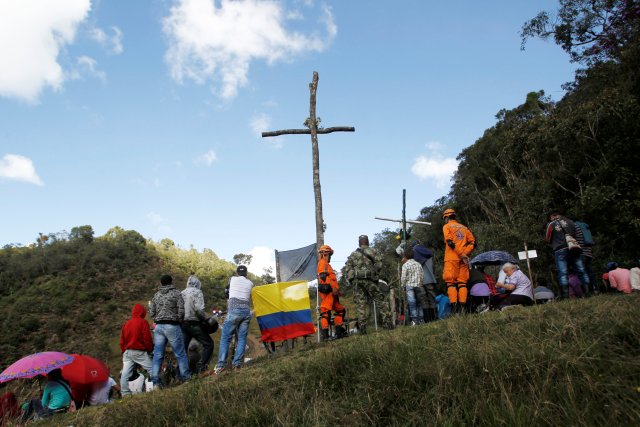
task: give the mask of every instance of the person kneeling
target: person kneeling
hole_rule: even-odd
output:
[[[513,264],[507,263],[503,265],[503,270],[507,276],[504,284],[500,283],[496,283],[496,287],[503,288],[508,291],[511,291],[510,295],[505,299],[500,308],[511,305],[521,305],[528,306],[533,304],[533,296],[531,283],[528,277]]]

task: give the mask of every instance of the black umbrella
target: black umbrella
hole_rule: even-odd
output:
[[[503,251],[489,251],[478,255],[469,262],[473,265],[481,266],[484,265],[501,265],[508,262],[515,264],[519,263],[512,255],[507,252]]]

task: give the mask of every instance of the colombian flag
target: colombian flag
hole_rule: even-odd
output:
[[[297,281],[278,283],[253,287],[252,292],[252,298],[255,312],[262,335],[261,342],[269,342],[285,340],[307,335],[313,334],[315,330],[311,315],[309,295],[306,281]]]

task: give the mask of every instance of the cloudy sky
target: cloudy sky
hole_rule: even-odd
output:
[[[520,105],[528,91],[543,89],[556,100],[562,96],[561,84],[572,79],[574,67],[555,44],[533,41],[521,52],[518,32],[524,21],[543,9],[555,11],[556,1],[501,0],[445,2],[426,0],[383,1],[379,0],[155,0],[140,2],[117,0],[0,0],[0,194],[4,202],[0,215],[0,244],[33,242],[39,232],[51,233],[90,223],[100,236],[115,224],[158,240],[167,236],[183,247],[210,248],[225,260],[240,252],[255,254],[254,272],[269,264],[274,248],[285,251],[315,242],[310,137],[301,135],[262,140],[260,131],[302,127],[309,108],[308,86],[314,70],[319,71],[318,112],[324,126],[355,126],[356,132],[320,136],[320,161],[327,243],[335,248],[334,264],[339,267],[357,244],[357,235],[377,233],[390,224],[374,220],[374,216],[400,217],[402,189],[407,189],[409,217],[448,192],[458,153],[479,138],[500,109]]]

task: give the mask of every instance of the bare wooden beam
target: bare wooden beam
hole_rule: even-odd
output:
[[[311,129],[288,129],[286,130],[281,130],[265,132],[262,132],[262,137],[272,137],[279,136],[287,134],[311,134]],[[321,128],[317,129],[317,134],[327,134],[335,132],[355,132],[355,128],[353,127],[340,126],[338,127]]]

